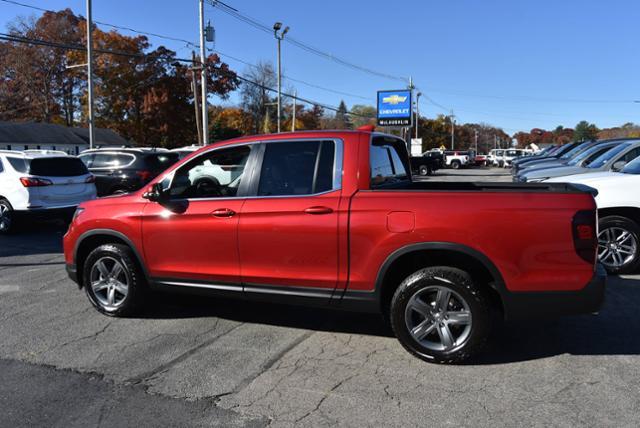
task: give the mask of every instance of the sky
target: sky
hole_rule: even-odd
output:
[[[590,121],[602,128],[640,121],[640,98],[640,0],[466,0],[444,1],[423,0],[383,2],[375,0],[271,1],[247,0],[225,0],[228,5],[270,27],[278,20],[291,27],[287,36],[364,68],[399,78],[382,77],[356,70],[310,53],[290,43],[282,44],[283,74],[315,86],[284,80],[284,89],[296,89],[299,96],[333,106],[344,100],[349,108],[355,104],[375,105],[376,90],[404,88],[410,75],[421,92],[420,114],[429,118],[453,110],[458,122],[475,123],[483,122],[501,127],[510,134],[535,128],[552,129],[559,125],[572,127],[581,120]],[[198,42],[198,0],[93,0],[93,20]],[[276,42],[273,36],[244,23],[214,7],[205,5],[205,14],[216,30],[216,42],[209,47],[223,54],[222,58],[234,71],[243,72],[249,67],[231,57],[254,64],[260,61],[276,62]],[[15,0],[24,3],[54,10],[69,8],[81,15],[85,14],[85,0]],[[38,12],[0,0],[0,26],[4,27],[17,16],[38,16]],[[163,45],[175,50],[180,57],[189,57],[192,48],[184,43],[149,37],[154,46]],[[239,101],[235,93],[229,100],[215,103],[233,105]],[[344,93],[339,95],[314,85]]]

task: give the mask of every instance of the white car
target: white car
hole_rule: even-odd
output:
[[[173,149],[169,150],[172,152],[178,153],[179,157],[179,159],[183,159],[185,157],[202,148],[204,146],[196,145],[189,145],[191,146],[187,146]]]
[[[567,182],[581,184],[594,188],[599,192],[596,198],[599,218],[598,247],[598,256],[600,261],[609,273],[618,274],[637,272],[640,267],[640,194],[638,190],[640,186],[640,157],[628,164],[619,172],[607,171],[559,177],[547,180],[544,182]]]
[[[96,198],[95,178],[87,169],[79,158],[62,154],[33,151],[24,152],[0,150],[0,234],[9,233],[15,226],[15,219],[22,216],[35,215],[47,217],[70,216],[78,205],[85,201]]]
[[[444,159],[445,167],[454,169],[458,169],[465,166],[469,165],[470,159],[469,152],[445,151],[444,154]]]
[[[503,160],[503,167],[508,168],[506,167],[511,167],[512,161],[520,157],[532,155],[533,151],[528,149],[508,149],[503,151],[502,162]]]

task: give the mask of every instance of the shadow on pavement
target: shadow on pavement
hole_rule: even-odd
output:
[[[1,257],[21,256],[25,256],[41,254],[62,253],[62,237],[66,232],[69,224],[61,220],[41,221],[43,220],[34,220],[29,223],[20,224],[20,228],[8,235],[0,236],[0,266],[3,266]]]

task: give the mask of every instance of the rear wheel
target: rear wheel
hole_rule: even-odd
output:
[[[610,216],[600,219],[599,224],[598,247],[598,258],[608,272],[614,274],[634,273],[640,266],[640,228],[637,223],[625,217],[619,216]]]
[[[424,165],[421,165],[419,168],[419,174],[422,176],[426,176],[431,174],[430,168]]]
[[[85,261],[83,269],[83,284],[88,298],[97,310],[108,316],[120,317],[133,315],[142,303],[146,285],[141,271],[137,264],[131,251],[127,246],[118,244],[104,244],[92,251]]]
[[[14,214],[13,209],[10,203],[5,199],[0,199],[0,234],[7,234],[13,231],[15,225],[14,222]]]
[[[474,283],[468,273],[456,268],[448,267],[430,267],[418,271],[406,278],[397,289],[391,301],[390,317],[393,330],[401,344],[412,354],[426,361],[440,363],[455,363],[464,361],[479,351],[484,345],[489,335],[491,322],[489,301]]]
[[[454,169],[458,169],[462,166],[461,165],[460,161],[455,160],[451,162],[451,168]]]

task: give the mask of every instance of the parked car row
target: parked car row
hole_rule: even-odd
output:
[[[599,215],[598,250],[599,260],[610,273],[619,274],[636,272],[640,267],[640,196],[636,186],[640,186],[640,139],[613,139],[570,143],[556,148],[542,155],[516,160],[512,168],[513,181],[517,183],[571,183],[589,186],[597,191],[596,201]]]
[[[175,150],[143,148],[104,148],[84,151],[78,157],[69,155],[64,152],[51,150],[0,151],[0,234],[10,233],[20,221],[31,217],[46,218],[71,218],[75,209],[80,203],[99,197],[132,192],[138,190],[181,158],[196,151],[199,146],[190,146]]]

